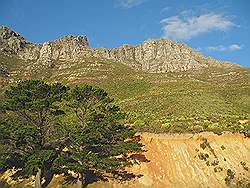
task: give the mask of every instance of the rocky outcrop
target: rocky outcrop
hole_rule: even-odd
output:
[[[23,37],[7,28],[8,27],[0,26],[0,51],[11,54],[16,54],[21,51],[28,47],[32,46],[32,44],[23,38]]]
[[[95,57],[98,58],[107,59],[122,63],[134,69],[150,72],[176,72],[202,68],[212,66],[229,67],[238,65],[227,62],[219,61],[202,55],[184,44],[180,44],[166,39],[154,40],[148,40],[139,45],[135,46],[124,45],[118,48],[109,49],[101,48],[92,48],[90,47],[86,36],[66,36],[52,42],[46,42],[42,44],[35,45],[27,41],[18,34],[3,26],[0,30],[0,51],[10,53],[16,55],[20,58],[26,60],[33,60],[44,65],[50,64],[51,61],[56,60],[79,61],[82,59]]]
[[[225,66],[223,67],[237,66],[229,62],[225,62],[216,60],[210,57],[206,57],[184,44],[180,44],[170,40],[162,39],[158,40],[147,40],[142,44],[135,46],[131,46],[125,45],[119,48],[111,49],[109,54],[109,58],[122,62],[130,66],[138,68],[148,72],[173,72],[184,71],[192,69],[199,69],[204,67],[213,66]]]
[[[141,69],[145,71],[152,72],[168,72],[185,71],[191,69],[198,69],[200,68],[218,64],[223,63],[213,59],[205,57],[199,53],[193,50],[187,46],[183,44],[179,44],[169,40],[162,39],[158,40],[146,40],[143,44],[136,46],[131,46],[125,45],[119,48],[113,49],[110,50],[110,58],[124,63],[130,65],[132,61],[137,69]]]
[[[40,53],[39,60],[41,61],[62,60],[74,60],[79,58],[79,55],[81,51],[85,48],[89,47],[88,41],[86,36],[66,36],[62,38],[53,42],[47,42],[43,43],[41,49],[40,48]]]

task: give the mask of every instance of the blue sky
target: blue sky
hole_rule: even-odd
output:
[[[167,38],[187,44],[193,48],[205,54],[222,60],[226,60],[241,64],[243,66],[250,66],[249,56],[250,56],[250,0],[161,0],[0,0],[0,24],[7,26],[19,33],[31,42],[40,43],[50,40],[54,40],[65,35],[87,35],[91,46],[94,47],[106,47],[110,48],[117,47],[123,44],[130,44],[135,45],[140,43],[149,38]]]

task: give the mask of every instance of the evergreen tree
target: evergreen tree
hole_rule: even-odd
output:
[[[59,157],[60,152],[63,148],[66,140],[62,139],[64,134],[63,129],[57,120],[57,116],[60,116],[64,112],[55,104],[61,101],[63,95],[66,91],[68,89],[60,84],[54,84],[50,85],[38,80],[27,80],[12,86],[6,90],[5,95],[2,99],[1,107],[0,138],[0,143],[3,148],[0,154],[0,170],[3,171],[14,168],[17,170],[13,177],[25,177],[33,175],[36,175],[36,187],[46,187],[51,180],[57,169],[54,165],[54,161]],[[42,178],[46,181],[41,185]]]
[[[142,151],[134,130],[130,126],[126,125],[124,120],[125,114],[121,112],[120,108],[112,103],[113,101],[104,90],[90,86],[76,86],[69,90],[68,88],[60,84],[47,84],[41,81],[33,80],[24,81],[12,86],[5,91],[5,96],[2,101],[0,128],[0,145],[3,149],[0,153],[0,171],[4,171],[13,167],[17,170],[14,176],[19,177],[28,177],[32,175],[36,175],[36,187],[46,187],[50,182],[55,174],[59,174],[63,173],[67,181],[75,179],[80,187],[84,187],[93,182],[99,180],[104,180],[108,177],[112,177],[121,180],[133,178],[135,176],[126,172],[123,168],[133,163],[130,154]],[[70,171],[78,174],[77,178]]]
[[[100,179],[104,180],[107,176],[122,180],[125,178],[129,179],[135,176],[133,174],[129,174],[123,171],[124,167],[132,163],[132,161],[128,154],[141,151],[141,144],[138,143],[135,136],[135,132],[131,127],[124,125],[125,114],[121,112],[120,108],[112,103],[113,101],[104,90],[87,85],[83,87],[76,86],[67,93],[65,106],[68,108],[65,111],[71,116],[65,117],[73,120],[70,125],[71,131],[69,137],[71,143],[66,155],[62,164],[66,164],[64,168],[78,173],[78,181],[79,187],[85,187],[90,183]]]

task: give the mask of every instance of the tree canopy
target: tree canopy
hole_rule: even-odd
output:
[[[142,146],[135,137],[135,132],[131,126],[125,124],[124,119],[126,115],[120,109],[113,101],[104,90],[96,87],[86,85],[69,88],[59,83],[53,84],[48,84],[42,81],[36,80],[28,80],[20,82],[9,87],[1,98],[0,145],[3,148],[0,153],[0,171],[15,168],[16,171],[13,177],[29,177],[32,175],[36,175],[36,187],[46,187],[50,182],[55,174],[60,174],[64,173],[65,179],[67,182],[78,181],[79,186],[84,187],[93,182],[99,180],[103,180],[107,177],[113,177],[122,180],[129,177],[134,177],[134,174],[128,174],[123,168],[131,164],[130,154],[142,151]],[[72,172],[72,171],[77,174],[77,178]]]

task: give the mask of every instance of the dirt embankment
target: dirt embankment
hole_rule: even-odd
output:
[[[228,133],[221,135],[217,135],[212,133],[188,134],[177,135],[141,133],[142,138],[141,142],[145,145],[144,148],[148,152],[144,152],[141,156],[136,156],[138,163],[129,168],[128,171],[138,175],[142,175],[141,177],[133,180],[122,183],[112,181],[108,182],[98,182],[90,185],[89,188],[148,188],[184,188],[205,188],[234,187],[238,181],[238,183],[250,182],[250,139],[241,134],[236,134]],[[56,176],[50,184],[49,188],[61,187],[59,182],[63,178],[60,176]],[[70,188],[75,188],[77,185],[71,185]],[[34,183],[30,182],[27,184],[31,185]]]
[[[108,183],[97,183],[89,187],[136,187],[140,188],[143,187],[168,188],[188,187],[192,188],[199,187],[215,187],[217,188],[230,186],[248,181],[250,180],[250,139],[243,136],[245,135],[227,133],[222,135],[218,135],[211,133],[202,133],[193,135],[189,134],[181,135],[153,134],[147,133],[142,133],[142,142],[145,146],[144,149],[148,151],[144,153],[146,157],[151,162],[142,162],[144,163],[134,165],[130,170],[136,174],[142,174],[143,176],[138,179],[126,183],[120,184],[112,182]]]

